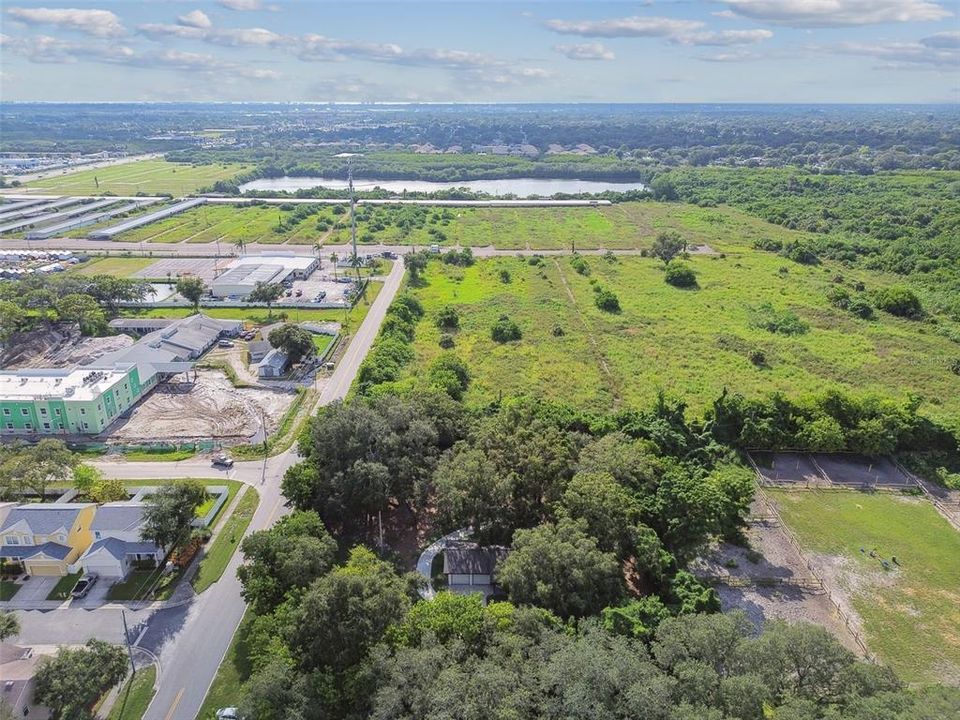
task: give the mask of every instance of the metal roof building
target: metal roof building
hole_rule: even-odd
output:
[[[206,198],[194,198],[179,202],[171,206],[143,216],[131,219],[114,226],[93,232],[88,235],[88,239],[110,239],[119,234],[141,226],[155,222],[180,213],[204,203]]]

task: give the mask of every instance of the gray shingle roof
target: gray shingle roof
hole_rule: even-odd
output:
[[[48,542],[38,545],[0,546],[0,556],[5,557],[11,557],[23,559],[29,559],[41,553],[59,560],[65,559],[73,549],[68,546],[53,542]]]
[[[81,510],[90,505],[79,503],[40,503],[34,504],[22,505],[11,510],[0,529],[1,533],[22,520],[25,521],[33,534],[47,535],[61,528],[69,531]]]
[[[508,553],[507,548],[499,547],[462,547],[444,549],[444,574],[485,574],[492,575],[497,565]]]
[[[103,533],[114,531],[128,531],[136,529],[142,522],[144,510],[143,504],[119,503],[109,503],[98,508],[91,526],[91,530]]]

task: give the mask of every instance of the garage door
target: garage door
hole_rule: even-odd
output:
[[[28,560],[24,563],[26,572],[31,575],[44,576],[61,576],[66,575],[66,569],[64,565],[60,563],[55,563],[40,561],[32,561]]]
[[[119,578],[123,574],[118,563],[90,561],[84,561],[83,566],[85,573],[96,574],[102,577]]]

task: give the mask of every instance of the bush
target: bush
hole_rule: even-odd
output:
[[[448,333],[441,333],[438,343],[441,348],[446,349],[452,349],[455,345],[455,340],[452,334]]]
[[[571,265],[577,273],[585,277],[590,275],[591,271],[590,267],[586,260],[580,254],[574,254],[571,259]]]
[[[803,243],[795,242],[791,242],[786,244],[781,253],[785,257],[798,263],[803,264],[814,265],[819,263],[819,259],[813,251]]]
[[[498,275],[501,282],[506,284],[511,282],[512,279],[511,274],[508,269],[502,268],[504,269],[500,269]]]
[[[698,286],[695,272],[688,266],[682,263],[672,262],[666,266],[664,279],[670,285],[681,288],[689,288]]]
[[[536,267],[541,267],[545,265],[544,258],[540,255],[532,255],[527,260],[528,265]]]
[[[863,319],[869,319],[873,317],[874,313],[873,307],[863,298],[852,298],[847,307],[848,310],[855,315]]]
[[[879,309],[896,316],[913,319],[921,317],[923,313],[921,302],[915,293],[908,288],[901,286],[894,286],[879,290],[874,293],[874,302]]]
[[[613,313],[619,313],[621,309],[618,297],[611,291],[597,286],[595,289],[595,303],[597,307],[603,311]]]
[[[754,349],[749,351],[748,356],[749,361],[755,366],[760,367],[765,366],[767,362],[766,356],[764,350],[760,349]]]
[[[555,337],[561,337],[565,335],[564,329],[560,325],[555,325],[552,331],[552,335]],[[957,370],[958,374],[960,374],[960,370]],[[960,363],[960,359],[956,362]]]
[[[439,357],[432,363],[428,372],[429,381],[432,386],[445,392],[455,400],[461,400],[464,392],[469,385],[470,377],[469,371],[465,363],[457,356],[449,353],[445,353]]]
[[[950,365],[950,369],[955,375],[960,375],[960,358],[955,358]]]
[[[459,328],[459,315],[457,310],[450,306],[446,306],[439,311],[436,321],[437,327],[444,330],[455,330]]]
[[[494,324],[491,329],[491,336],[494,341],[502,343],[520,340],[522,336],[521,330],[517,324],[507,316],[503,314]]]
[[[788,310],[777,311],[770,303],[763,303],[752,311],[751,325],[757,328],[766,330],[772,333],[786,335],[797,335],[807,333],[810,325],[803,321],[794,313]]]

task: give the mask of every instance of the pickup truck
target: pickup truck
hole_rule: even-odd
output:
[[[71,592],[71,596],[78,599],[85,597],[96,582],[98,576],[94,574],[84,574],[76,584]]]
[[[226,455],[221,454],[213,459],[212,464],[215,467],[232,468],[234,464],[234,460]]]

